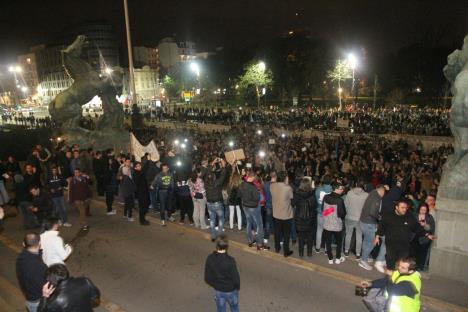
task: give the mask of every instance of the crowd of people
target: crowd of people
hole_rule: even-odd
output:
[[[277,135],[272,129],[273,123],[260,129],[256,124],[234,126],[229,133],[201,133],[194,130],[181,130],[148,128],[137,133],[142,141],[155,140],[158,150],[158,154],[145,154],[137,161],[135,156],[111,149],[99,151],[61,141],[50,147],[35,145],[24,165],[20,165],[13,152],[0,166],[0,206],[6,207],[7,202],[17,207],[27,230],[44,228],[55,233],[39,237],[41,241],[56,239],[59,225],[71,227],[67,212],[71,205],[79,209],[79,227],[87,232],[93,196],[103,197],[109,218],[116,214],[116,202],[122,202],[125,221],[133,222],[136,209],[140,225],[149,225],[146,215],[149,211],[159,214],[162,227],[174,222],[210,231],[213,242],[228,229],[235,231],[245,230],[247,245],[258,250],[270,250],[270,237],[273,237],[273,250],[287,257],[291,256],[295,247],[300,257],[323,253],[327,255],[330,265],[338,265],[350,258],[356,259],[359,267],[368,270],[376,269],[384,273],[386,269],[395,269],[397,260],[409,256],[416,257],[416,268],[421,271],[426,270],[429,264],[431,243],[434,238],[436,222],[436,194],[444,162],[453,149],[445,145],[433,150],[424,150],[422,145],[411,147],[404,141],[391,141],[381,137],[361,135],[345,136],[326,136],[322,139]],[[48,261],[49,271],[58,262],[63,265],[63,261],[73,250],[65,245],[58,260]],[[242,150],[242,157],[226,157],[229,152]],[[26,246],[36,246],[37,237],[30,236]],[[56,242],[48,246],[62,245]]]
[[[339,118],[350,122],[345,130],[353,129],[353,133],[390,134],[404,134],[438,136],[450,136],[449,119],[450,109],[432,108],[422,108],[416,109],[404,107],[396,108],[350,108],[346,110],[331,109],[313,106],[305,108],[295,108],[288,110],[282,110],[273,108],[261,109],[250,108],[236,109],[212,109],[186,108],[146,110],[143,113],[147,121],[155,120],[162,121],[166,120],[184,122],[208,123],[232,125],[243,123],[270,124],[290,130],[314,129],[319,130],[343,130],[338,122]]]

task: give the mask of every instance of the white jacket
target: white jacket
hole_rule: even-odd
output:
[[[59,231],[49,230],[40,235],[40,240],[43,253],[42,252],[42,257],[45,264],[50,267],[53,264],[58,264],[56,263],[64,264],[64,262],[72,252],[72,248],[68,244],[64,245],[63,239],[58,235]]]

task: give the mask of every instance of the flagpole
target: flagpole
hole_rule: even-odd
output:
[[[131,97],[131,104],[137,104],[137,100],[136,102],[137,97],[135,88],[134,73],[133,59],[132,46],[131,40],[130,25],[129,19],[128,4],[128,0],[124,0],[125,26],[126,24],[127,46],[128,51],[129,71],[129,86]]]

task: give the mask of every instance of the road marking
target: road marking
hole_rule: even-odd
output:
[[[108,300],[104,297],[101,297],[101,306],[105,309],[110,312],[127,312],[118,305]],[[4,235],[0,235],[0,242],[2,243],[16,253],[18,254],[23,250],[16,243]],[[6,290],[10,293],[15,293],[15,295],[19,293],[20,297],[22,295],[21,291],[16,287],[0,276],[0,287],[4,284],[7,288]]]
[[[319,265],[300,259],[288,257],[288,258],[270,251],[258,251],[254,248],[249,247],[245,244],[230,239],[230,244],[240,250],[279,262],[288,264],[300,268],[320,274],[355,285],[359,284],[365,278],[355,275],[343,272]],[[443,312],[468,312],[468,309],[433,297],[422,295],[421,297],[423,307],[432,309]],[[179,224],[175,222],[168,222],[165,224],[179,228],[202,237],[208,240],[211,239],[211,235],[208,233],[198,229]],[[154,224],[161,224],[156,217],[152,215],[147,215],[150,219],[148,221]],[[99,200],[93,199],[93,202],[105,208],[105,203]]]

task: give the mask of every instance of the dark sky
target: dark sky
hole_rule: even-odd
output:
[[[430,28],[443,32],[446,44],[457,43],[461,45],[464,34],[468,33],[468,0],[275,0],[128,0],[130,4],[131,24],[134,45],[156,45],[160,38],[176,34],[180,37],[192,39],[203,48],[240,46],[241,47],[273,38],[294,27],[306,27],[310,29],[313,36],[329,38],[338,48],[346,49],[364,47],[376,53],[383,53],[419,40],[424,32]],[[106,20],[114,25],[118,39],[123,46],[125,41],[123,11],[123,0],[0,0],[0,65],[13,60],[15,54],[27,51],[29,46],[52,41],[62,28],[74,23],[79,23],[85,20]]]

